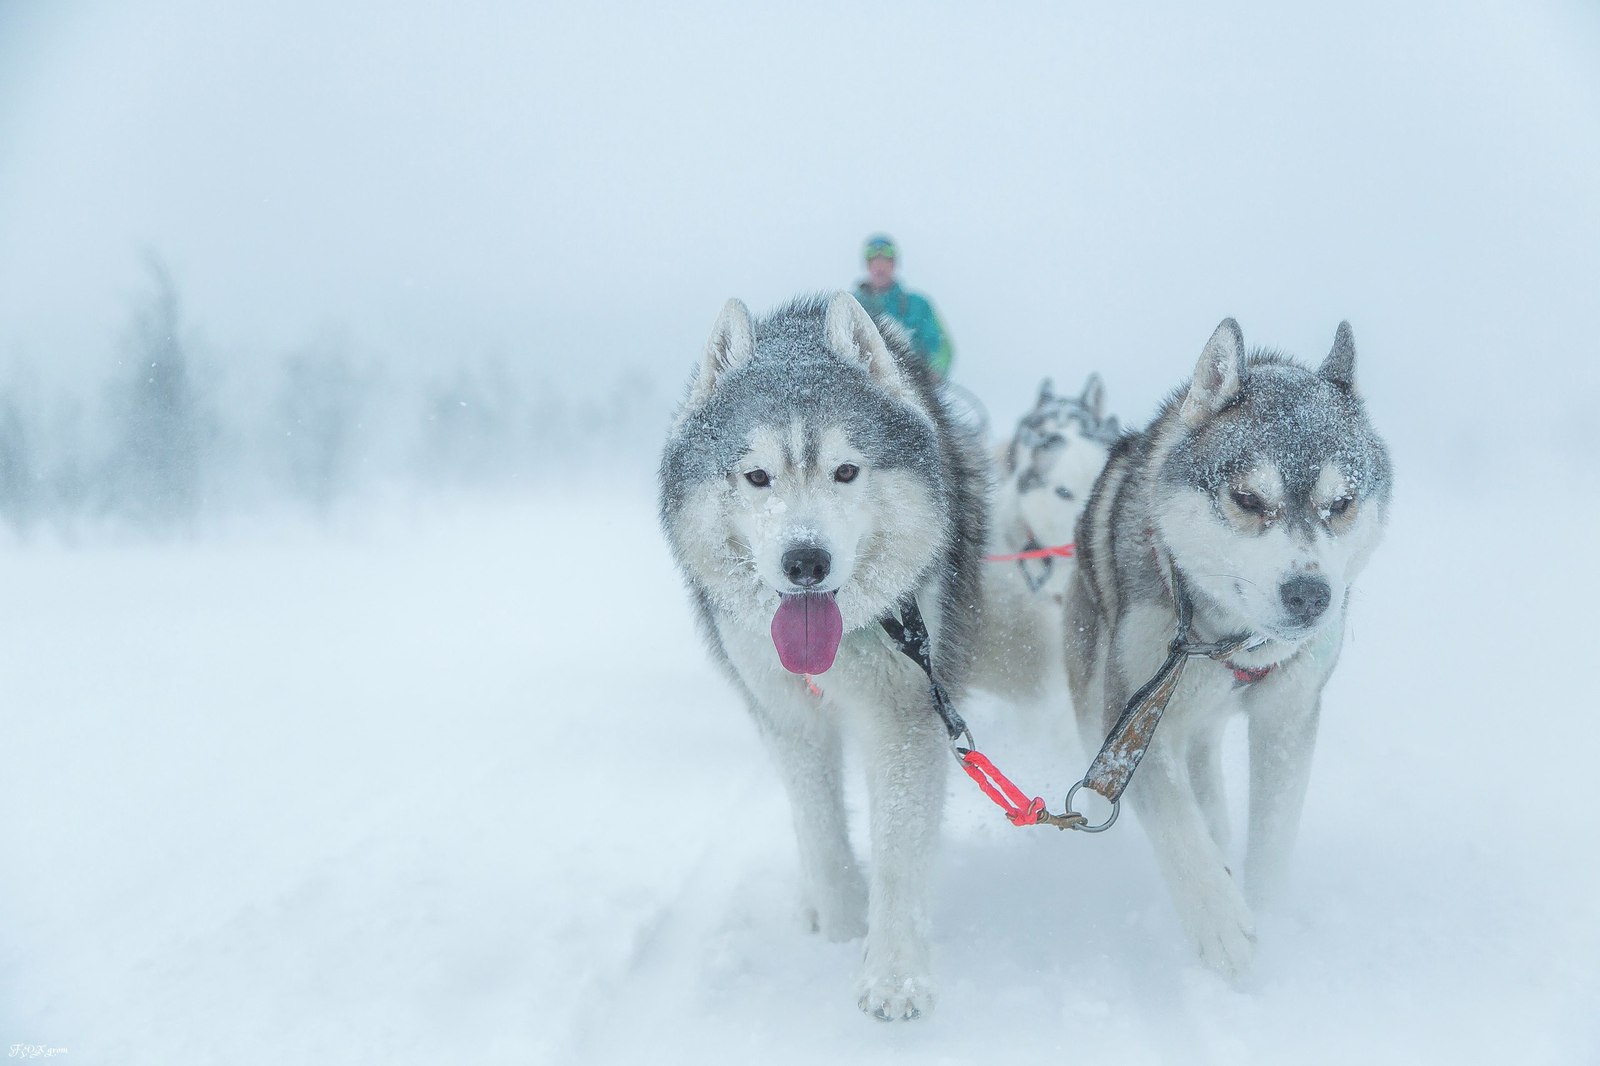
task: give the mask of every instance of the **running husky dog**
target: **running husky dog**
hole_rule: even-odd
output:
[[[1121,430],[1116,418],[1106,416],[1104,386],[1098,374],[1090,375],[1080,396],[1057,396],[1049,379],[1043,381],[1034,408],[1020,420],[1015,434],[998,458],[1000,477],[993,506],[989,564],[984,571],[984,622],[972,685],[1013,701],[1038,701],[1046,692],[1050,678],[1062,678],[1063,607],[1073,568],[1071,543],[1079,516]]]
[[[743,302],[729,300],[713,330],[704,359],[669,437],[661,464],[660,518],[698,614],[708,648],[745,700],[782,776],[793,809],[809,922],[832,941],[867,936],[859,1007],[883,1020],[913,1018],[930,1008],[928,895],[951,749],[925,674],[889,640],[879,622],[916,602],[930,628],[933,670],[953,697],[961,692],[971,665],[987,485],[980,444],[954,423],[927,371],[893,323],[875,322],[852,296],[799,299],[754,322]],[[841,790],[841,726],[861,743],[868,780],[872,858],[869,889],[850,845]]]
[[[1069,598],[1068,675],[1086,744],[1095,751],[1132,694],[1160,667],[1176,630],[1176,596],[1188,596],[1197,640],[1250,636],[1250,643],[1224,663],[1200,658],[1183,675],[1127,793],[1148,831],[1184,927],[1209,965],[1230,976],[1246,970],[1255,951],[1252,908],[1268,900],[1287,865],[1308,780],[1322,691],[1341,650],[1349,589],[1378,542],[1390,496],[1391,472],[1387,448],[1371,428],[1354,384],[1355,351],[1349,324],[1340,324],[1331,352],[1315,374],[1268,350],[1246,355],[1237,323],[1223,320],[1201,353],[1192,382],[1169,398],[1150,427],[1118,444],[1077,527],[1078,565]],[[1228,819],[1219,765],[1219,741],[1227,716],[1243,711],[1249,727],[1250,796],[1244,891],[1230,872]]]

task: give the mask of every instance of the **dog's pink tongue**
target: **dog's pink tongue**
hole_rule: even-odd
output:
[[[835,593],[784,594],[772,621],[771,634],[782,664],[787,670],[799,674],[823,674],[833,664],[842,636],[842,617],[835,599]]]

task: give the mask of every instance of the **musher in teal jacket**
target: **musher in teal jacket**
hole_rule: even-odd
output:
[[[953,356],[953,348],[948,335],[931,304],[924,296],[904,289],[894,278],[898,250],[890,237],[881,234],[868,238],[864,251],[868,276],[856,289],[857,299],[870,314],[888,316],[904,327],[910,336],[915,353],[927,362],[940,378],[948,377]]]

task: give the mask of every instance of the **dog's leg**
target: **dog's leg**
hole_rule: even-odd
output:
[[[1166,746],[1158,733],[1127,793],[1137,808],[1148,833],[1184,929],[1197,946],[1204,962],[1222,974],[1233,977],[1248,969],[1254,954],[1254,921],[1237,882],[1230,873],[1195,796],[1183,760]]]
[[[1227,805],[1225,784],[1221,764],[1221,750],[1225,721],[1219,716],[1216,721],[1196,730],[1190,740],[1187,767],[1190,783],[1213,840],[1220,852],[1227,854],[1232,839],[1231,824]]]
[[[1271,902],[1284,877],[1296,835],[1308,783],[1319,715],[1319,692],[1280,702],[1266,701],[1249,716],[1250,778],[1249,819],[1246,865],[1248,898],[1256,908]]]
[[[870,797],[871,874],[868,932],[859,1000],[861,1009],[883,1020],[912,1019],[931,1009],[929,893],[944,798],[946,764],[951,758],[944,728],[926,695],[926,683],[917,676],[908,685],[916,694],[871,709],[860,717]]]
[[[1195,734],[1213,727],[1227,689],[1214,674],[1191,670],[1180,682],[1166,713],[1126,793],[1140,814],[1184,928],[1209,966],[1230,977],[1246,971],[1254,955],[1254,920],[1237,880],[1230,874],[1190,777],[1190,746]],[[1166,630],[1170,615],[1147,606],[1130,611],[1113,639],[1112,659],[1118,668],[1105,684],[1106,715],[1121,708],[1129,695],[1126,679],[1149,677],[1159,664],[1161,645],[1152,635]]]
[[[776,763],[788,796],[799,849],[804,891],[804,909],[813,928],[832,941],[843,941],[862,936],[866,931],[866,885],[850,845],[842,792],[842,760],[839,730],[832,720],[813,714],[806,719],[781,719],[758,710],[756,716],[763,738]]]

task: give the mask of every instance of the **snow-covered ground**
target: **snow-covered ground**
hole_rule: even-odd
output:
[[[1524,514],[1564,511],[1515,552],[1482,495],[1426,488],[1402,467],[1391,531],[1359,590],[1347,652],[1327,694],[1318,763],[1285,906],[1263,922],[1258,968],[1242,989],[1223,983],[1192,960],[1135,820],[1097,838],[1013,827],[954,774],[937,897],[939,1010],[917,1024],[882,1025],[858,1013],[850,991],[860,945],[829,945],[799,928],[788,812],[748,720],[699,647],[643,483],[402,512],[335,530],[234,531],[181,546],[30,547],[0,554],[0,753],[0,1043],[64,1048],[67,1063],[1122,1063],[1594,1063],[1600,1059],[1600,908],[1596,704],[1585,647],[1596,579],[1583,564],[1600,510],[1592,499],[1552,501],[1551,486],[1526,485],[1511,504]],[[1027,787],[1058,801],[1084,760],[1052,723],[982,702],[970,714],[985,749]]]

